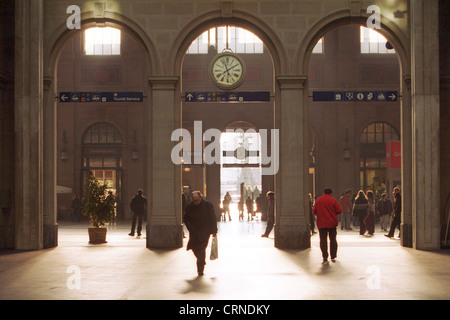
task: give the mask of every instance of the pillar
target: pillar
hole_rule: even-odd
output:
[[[56,126],[57,122],[56,115],[56,102],[54,98],[56,95],[56,90],[53,77],[45,77],[43,82],[44,86],[43,104],[45,108],[43,112],[43,125],[45,129],[43,132],[43,216],[43,241],[44,248],[49,248],[56,247],[58,243],[57,205],[56,191],[57,181],[57,163],[56,159],[57,131]]]
[[[146,191],[149,196],[148,203],[147,226],[147,248],[178,248],[183,246],[183,231],[181,217],[181,165],[175,165],[171,158],[171,152],[176,143],[171,141],[172,132],[181,127],[181,108],[177,86],[179,77],[150,77],[149,82],[149,104],[147,110],[147,120],[149,124],[147,128],[146,173]]]
[[[42,182],[43,170],[43,79],[43,0],[28,0],[26,1],[16,1],[15,70],[15,127],[16,147],[15,198],[15,250],[35,250],[43,248],[43,186]]]
[[[412,198],[413,200],[412,191],[412,135],[411,100],[411,76],[408,74],[403,76],[401,87],[401,170],[401,179],[402,183],[401,188],[402,204],[401,233],[401,245],[405,247],[412,247]],[[392,189],[387,191],[392,193]],[[393,200],[391,193],[390,198]]]
[[[277,124],[280,128],[279,155],[279,170],[276,177],[276,214],[275,237],[275,247],[283,249],[302,249],[310,247],[308,187],[309,180],[308,173],[308,143],[307,134],[308,130],[307,89],[304,85],[307,76],[277,76],[278,85],[276,106]]]
[[[212,203],[218,220],[220,219],[220,215],[221,193],[221,185],[220,164],[212,164],[206,165],[206,196],[205,194],[207,200]]]
[[[413,247],[417,249],[430,250],[440,248],[440,215],[439,208],[440,201],[439,196],[440,192],[439,163],[439,69],[438,6],[440,2],[433,0],[416,0],[410,2],[411,14],[411,74],[412,116],[412,197]]]

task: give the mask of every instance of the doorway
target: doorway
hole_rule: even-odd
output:
[[[253,128],[247,129],[248,125],[235,131],[227,132],[223,132],[221,136],[221,187],[222,211],[226,207],[224,203],[227,196],[231,200],[229,217],[226,212],[222,212],[221,221],[226,221],[227,217],[242,221],[243,220],[261,220],[262,210],[259,204],[262,187],[261,152],[261,140],[259,134]]]

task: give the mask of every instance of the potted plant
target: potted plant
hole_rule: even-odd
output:
[[[88,228],[90,243],[95,244],[106,243],[106,228],[102,228],[106,223],[111,221],[115,215],[116,203],[119,198],[110,191],[107,191],[107,185],[102,185],[97,181],[92,172],[89,172],[89,175],[86,181],[86,186],[85,201],[82,214],[86,216],[90,216],[90,219],[93,226],[92,228]]]

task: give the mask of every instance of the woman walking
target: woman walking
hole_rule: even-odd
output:
[[[360,229],[360,235],[364,235],[366,231],[366,228],[364,222],[365,217],[366,219],[368,205],[368,201],[365,194],[363,190],[360,190],[355,200],[353,207],[353,215],[357,217],[359,221]]]
[[[375,226],[375,201],[373,191],[369,190],[367,192],[367,199],[368,203],[367,214],[365,220],[364,219],[365,226],[370,236],[374,234]]]

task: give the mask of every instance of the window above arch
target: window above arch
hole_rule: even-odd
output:
[[[375,122],[366,127],[363,131],[360,137],[360,143],[364,144],[368,144],[385,143],[389,141],[399,141],[399,135],[394,127],[393,127],[387,123],[383,122]]]
[[[83,144],[121,144],[122,140],[121,135],[117,128],[110,124],[106,123],[96,123],[88,128],[85,133],[83,137]]]
[[[264,52],[263,48],[264,46],[262,41],[255,35],[251,32],[243,28],[228,26],[221,26],[212,28],[202,33],[199,37],[195,39],[187,50],[187,54],[207,54],[209,46],[214,46],[217,50],[218,53],[222,52],[226,49],[231,49],[234,53],[249,54],[260,54]]]
[[[84,51],[85,55],[121,55],[121,31],[118,29],[110,27],[96,27],[85,30],[84,35]]]
[[[314,47],[312,51],[312,54],[323,54],[324,52],[324,39],[322,36],[322,38],[318,40],[318,41]]]
[[[388,40],[384,36],[373,29],[361,26],[360,29],[360,36],[361,54],[395,54],[395,49],[388,49],[387,46]]]

